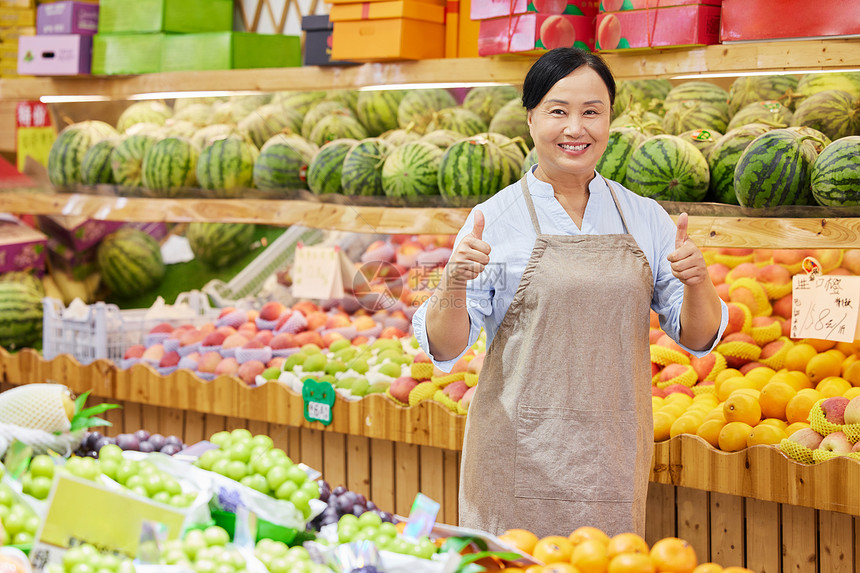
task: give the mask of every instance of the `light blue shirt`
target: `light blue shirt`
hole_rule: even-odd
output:
[[[481,328],[485,329],[489,347],[513,299],[535,243],[536,235],[518,180],[472,210],[456,239],[457,244],[473,227],[474,209],[480,209],[484,215],[485,225],[482,237],[491,247],[490,262],[476,279],[468,282],[466,292],[467,308],[471,321],[468,345],[458,357],[445,361],[436,360],[431,354],[425,325],[427,308],[425,301],[412,318],[415,335],[421,347],[441,370],[449,371],[454,364],[478,338]],[[613,187],[633,238],[646,256],[653,274],[653,292],[651,307],[659,316],[662,329],[679,344],[680,314],[683,298],[683,284],[673,275],[667,257],[675,248],[676,226],[664,209],[654,200],[640,196],[614,182]],[[531,169],[526,177],[542,233],[554,235],[596,235],[625,233],[622,220],[604,179],[598,175],[589,184],[590,195],[584,214],[581,229],[577,228],[572,219],[556,199],[551,185],[536,178]],[[722,315],[719,333],[714,342],[714,347],[722,335],[728,320],[727,306],[721,301]],[[705,356],[712,348],[704,351],[689,351],[696,356]]]

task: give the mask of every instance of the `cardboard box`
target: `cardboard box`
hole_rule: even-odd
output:
[[[14,217],[4,214],[0,214],[0,273],[25,270],[31,270],[43,271],[45,262],[47,237],[38,231],[22,223]]]
[[[803,2],[796,0],[723,0],[720,40],[724,42],[813,37],[856,36],[860,35],[860,3],[855,1]]]
[[[721,5],[724,0],[602,0],[600,3],[600,13],[613,12],[651,8],[698,4]]]
[[[600,14],[597,18],[597,49],[601,51],[617,51],[631,49],[646,49],[658,47],[683,47],[715,44],[719,44],[720,16],[720,6],[699,4],[652,9],[626,11]]]
[[[323,66],[348,65],[354,63],[348,61],[331,59],[332,39],[333,26],[327,15],[314,15],[302,17],[302,29],[305,33],[305,41],[303,65],[310,66]]]
[[[298,36],[275,35],[239,32],[218,32],[214,33],[165,35],[161,56],[161,71],[218,70],[260,68],[297,67],[301,64],[301,42]]]
[[[35,8],[35,0],[0,0],[0,8],[27,8],[31,9]]]
[[[50,270],[59,270],[68,274],[75,280],[82,280],[99,269],[96,258],[97,247],[92,247],[83,251],[76,251],[69,248],[55,239],[49,238],[47,242],[47,258]]]
[[[502,17],[512,15],[531,13],[537,13],[549,15],[562,14],[573,16],[595,16],[599,10],[599,0],[477,0],[471,3],[470,17],[474,20],[479,20]]]
[[[89,74],[91,70],[92,50],[92,35],[42,35],[40,36],[23,37],[19,40],[18,59],[18,73],[39,76],[56,76]]]
[[[30,36],[35,35],[36,32],[35,27],[19,27],[15,28],[0,28],[0,42],[4,43],[9,42],[17,42],[18,39],[23,36]]]
[[[31,27],[35,26],[35,10],[31,8],[0,8],[0,27]]]
[[[17,67],[18,51],[18,42],[14,41],[16,42],[0,43],[0,60],[15,60]]]
[[[165,32],[186,33],[209,32],[228,32],[233,30],[233,0],[101,0],[98,33],[135,33],[148,32],[152,33]]]
[[[80,217],[45,215],[36,216],[37,225],[41,231],[69,249],[79,252],[84,251],[96,245],[107,235],[123,226],[124,222],[94,220]]]
[[[103,34],[93,35],[91,74],[96,75],[137,74],[159,72],[161,67],[161,57],[165,34]]]
[[[457,57],[463,58],[478,57],[478,41],[480,29],[480,22],[476,20],[472,20],[470,16],[472,0],[460,0],[457,12],[457,33],[458,37],[457,42]],[[451,17],[453,13],[449,12],[448,16]]]
[[[593,51],[595,43],[594,34],[595,28],[593,16],[582,16],[550,15],[536,13],[529,13],[501,18],[481,20],[478,42],[478,52],[480,56],[485,56],[514,53],[521,54],[538,54],[557,47],[572,46]]]
[[[329,20],[333,23],[341,21],[372,20],[392,18],[406,18],[441,23],[445,23],[445,6],[408,0],[399,0],[395,1],[386,1],[332,5],[329,15]]]
[[[366,15],[367,19],[333,21],[332,57],[336,59],[348,58],[352,61],[369,61],[443,58],[445,53],[445,35],[444,10],[438,11],[416,10],[410,7],[415,2],[370,2],[366,11],[358,12],[359,18]],[[369,7],[377,4],[389,4],[381,9],[374,8],[374,14],[384,15],[408,12],[411,17],[384,17],[380,19],[371,19]],[[417,6],[425,6],[426,2]]]
[[[83,34],[92,35],[97,32],[99,11],[98,5],[74,1],[64,1],[51,4],[40,4],[37,10],[36,26],[38,34]]]

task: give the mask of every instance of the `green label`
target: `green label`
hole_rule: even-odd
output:
[[[335,390],[331,383],[327,382],[310,379],[305,379],[303,384],[302,395],[304,403],[304,416],[307,421],[312,422],[317,421],[327,425],[331,424],[332,418],[332,409],[335,402],[336,395]]]

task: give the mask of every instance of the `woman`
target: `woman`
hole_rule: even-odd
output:
[[[702,254],[686,236],[687,214],[680,215],[677,228],[661,206],[601,177],[594,169],[607,144],[615,81],[601,57],[572,48],[560,48],[541,56],[524,80],[523,99],[539,162],[524,178],[475,208],[465,223],[438,289],[413,317],[414,330],[422,347],[441,369],[448,370],[485,328],[489,347],[468,419],[460,475],[460,524],[498,534],[513,527],[529,529],[538,535],[566,534],[583,525],[597,526],[611,535],[628,531],[644,534],[645,502],[653,443],[650,391],[649,308],[658,312],[663,330],[698,357],[711,351],[725,328],[727,312],[710,280]]]

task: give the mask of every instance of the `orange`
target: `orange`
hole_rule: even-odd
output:
[[[678,573],[692,573],[698,563],[694,548],[688,542],[677,538],[671,537],[662,539],[656,542],[651,549],[650,554],[651,560],[657,571],[661,572]]]
[[[752,570],[747,568],[736,566],[733,566],[722,569],[722,573],[756,573]]]
[[[761,419],[761,409],[758,400],[754,397],[747,394],[739,393],[731,394],[723,406],[724,413],[727,422],[742,422],[752,426],[757,424]]]
[[[724,571],[723,567],[715,563],[708,562],[701,564],[694,569],[692,573],[721,573]]]
[[[787,436],[790,436],[798,430],[806,428],[810,428],[810,424],[807,422],[796,422],[789,425],[785,430]]]
[[[787,422],[783,420],[774,418],[764,418],[758,425],[770,425],[778,428],[784,431],[788,426]]]
[[[577,545],[587,540],[596,540],[601,541],[605,546],[609,541],[609,536],[599,528],[587,526],[582,526],[573,531],[568,537],[571,542],[575,545]]]
[[[856,397],[860,396],[860,387],[852,387],[843,394],[843,398],[844,397],[850,400]]]
[[[854,354],[856,352],[860,351],[860,346],[855,347],[855,343],[841,342],[837,342],[834,348],[840,351],[847,356]]]
[[[573,549],[573,545],[567,537],[559,536],[549,536],[541,539],[534,546],[533,556],[538,560],[547,564],[556,563],[569,562]]]
[[[847,367],[843,373],[843,378],[849,381],[852,385],[856,387],[860,387],[860,360],[853,363]]]
[[[667,404],[661,407],[659,411],[671,414],[676,418],[683,414],[686,410],[686,406],[682,404],[675,403],[671,404]]]
[[[747,446],[760,445],[775,445],[779,444],[781,440],[788,437],[785,431],[778,427],[767,424],[760,424],[752,428],[747,438]]]
[[[761,394],[759,390],[750,388],[740,388],[731,393],[729,397],[736,394],[745,394],[753,397],[757,402]]]
[[[717,419],[726,424],[725,415],[723,411],[722,405],[719,405],[706,415],[704,421],[707,421],[713,419]]]
[[[608,566],[609,560],[607,556],[607,546],[599,539],[587,539],[575,547],[571,557],[571,563],[582,573],[605,573]]]
[[[816,386],[816,390],[821,393],[823,397],[827,398],[841,396],[853,386],[846,380],[837,376],[830,376],[820,381]]]
[[[544,566],[540,565],[531,565],[525,569],[525,573],[542,573],[544,568]]]
[[[674,421],[670,428],[670,437],[674,437],[681,434],[695,434],[698,428],[701,424],[703,420],[694,414],[687,413],[681,416]]]
[[[610,562],[606,573],[657,573],[650,558],[647,554],[631,553],[624,553],[614,557]]]
[[[718,439],[719,448],[724,451],[729,452],[739,451],[747,447],[747,437],[752,430],[752,428],[749,424],[738,421],[727,423],[720,432]]]
[[[698,436],[706,440],[709,444],[715,448],[719,448],[719,435],[722,429],[726,424],[725,420],[714,419],[703,421],[696,433]]]
[[[687,394],[680,392],[673,392],[664,398],[664,404],[679,404],[685,409],[692,404],[693,398]]]
[[[790,424],[797,422],[807,422],[811,408],[818,401],[824,397],[815,389],[803,389],[798,392],[788,403],[786,407],[786,421]]]
[[[846,359],[846,354],[835,348],[825,351],[824,353],[832,356],[839,360],[840,364],[841,369],[842,362]]]
[[[719,383],[729,378],[743,376],[743,375],[739,370],[732,368],[726,368],[718,374],[715,378],[715,384]]]
[[[652,409],[653,411],[657,411],[658,409],[664,405],[664,399],[658,396],[652,396]]]
[[[642,537],[633,533],[621,533],[611,538],[607,546],[607,554],[610,560],[617,555],[624,553],[639,553],[647,555],[649,552],[649,547]]]
[[[668,439],[671,437],[670,433],[671,427],[677,417],[661,410],[653,414],[654,436],[654,442],[660,442]]]
[[[559,563],[553,563],[546,566],[541,569],[542,573],[581,573],[576,567],[569,563],[557,562]]]
[[[805,372],[811,381],[816,384],[828,377],[837,376],[841,373],[841,360],[832,354],[824,353],[820,353],[810,359],[806,367]]]
[[[789,374],[794,379],[794,383],[792,384],[798,391],[805,388],[813,388],[814,385],[804,371],[790,371]]]
[[[776,418],[782,420],[786,420],[786,407],[789,401],[797,392],[792,386],[785,382],[771,381],[762,389],[759,401],[762,415],[766,418]]]
[[[804,342],[796,344],[787,352],[784,363],[784,367],[791,371],[801,371],[805,372],[808,362],[819,353],[813,346]]]
[[[745,388],[748,389],[755,389],[755,382],[746,378],[742,377],[734,377],[716,385],[715,389],[718,400],[724,402],[734,391]]]
[[[531,554],[535,546],[539,539],[534,533],[524,529],[511,529],[504,532],[499,538],[502,541],[526,553]]]
[[[860,360],[856,354],[850,354],[841,362],[841,370],[843,377],[848,368],[852,365],[856,363]]]
[[[831,341],[819,339],[808,338],[801,341],[801,343],[808,344],[812,346],[818,353],[824,352],[836,346],[836,341]]]
[[[745,374],[745,378],[756,383],[756,388],[760,390],[776,373],[774,370],[768,367],[756,367]]]

